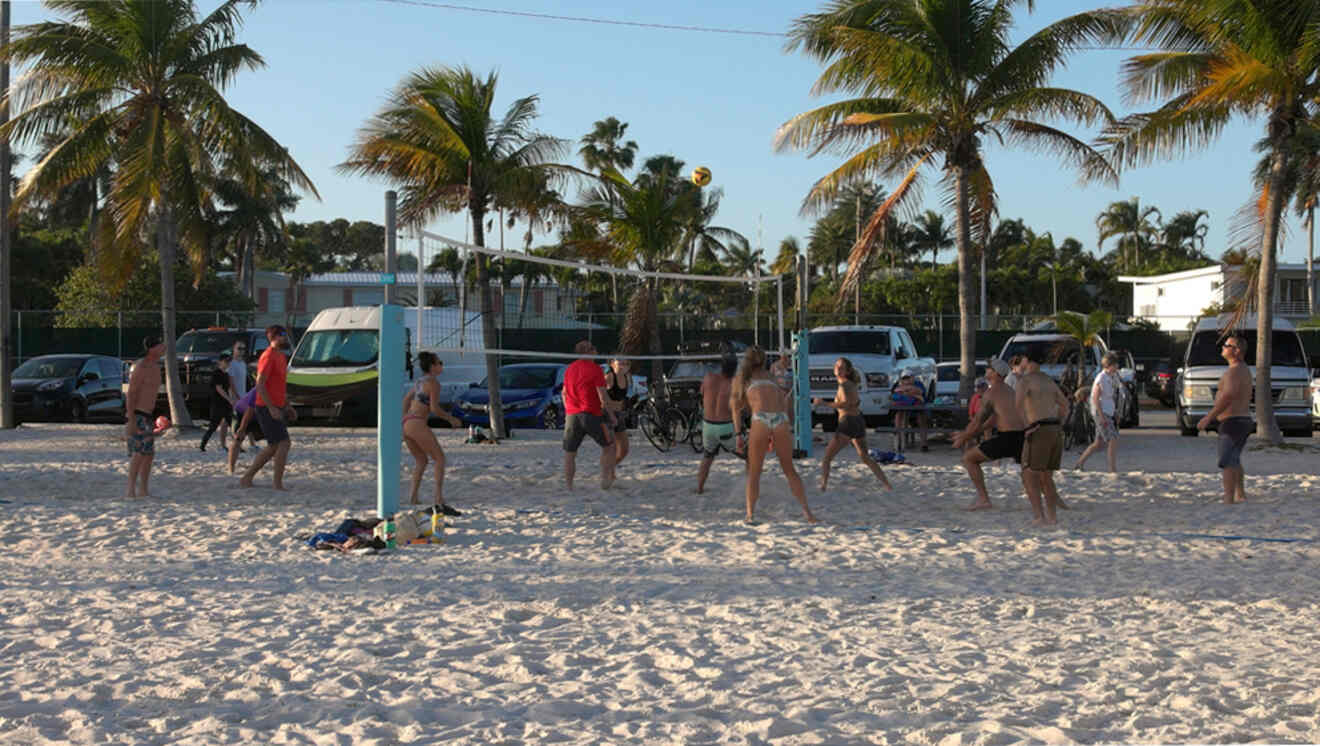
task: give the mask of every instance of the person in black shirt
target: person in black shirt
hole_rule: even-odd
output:
[[[209,403],[210,407],[209,424],[199,446],[201,451],[205,451],[208,441],[218,428],[221,449],[226,449],[226,439],[232,415],[232,406],[235,399],[234,388],[228,372],[231,360],[230,352],[222,352],[214,370],[211,374],[209,381]]]

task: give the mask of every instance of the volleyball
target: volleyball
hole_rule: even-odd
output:
[[[699,187],[703,187],[709,184],[712,178],[712,173],[710,169],[704,166],[699,166],[693,170],[691,177],[692,182]]]
[[[169,428],[171,424],[171,422],[169,418],[163,415],[156,418],[155,423],[155,429],[158,431],[163,431]]]

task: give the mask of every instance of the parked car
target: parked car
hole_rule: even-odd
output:
[[[1178,374],[1175,385],[1176,420],[1182,435],[1194,437],[1198,434],[1197,423],[1213,407],[1219,381],[1227,366],[1221,354],[1221,342],[1228,330],[1229,315],[1202,319],[1198,322],[1186,350],[1184,364]],[[1272,330],[1271,385],[1276,423],[1284,435],[1290,437],[1311,437],[1313,424],[1312,411],[1311,374],[1302,342],[1293,325],[1285,319],[1275,317]],[[1247,348],[1242,351],[1254,380],[1257,336],[1255,314],[1246,314],[1237,333],[1244,337]],[[1252,413],[1254,419],[1254,386]]]
[[[720,371],[720,359],[711,358],[704,360],[677,360],[665,374],[662,381],[662,392],[665,399],[685,412],[699,411],[702,406],[700,387],[706,373]],[[732,352],[740,358],[747,348],[746,344],[733,340],[701,340],[683,343],[678,346],[678,353],[685,356],[720,355],[726,350]]]
[[[1312,417],[1313,429],[1320,429],[1320,368],[1313,370],[1313,379],[1311,383],[1312,409]]]
[[[1063,383],[1065,378],[1071,378],[1074,386],[1083,380],[1089,382],[1099,367],[1101,358],[1108,350],[1107,345],[1100,339],[1085,348],[1085,355],[1081,362],[1087,372],[1083,377],[1078,370],[1078,356],[1079,346],[1077,340],[1069,335],[1057,333],[1017,333],[1006,342],[999,355],[1000,359],[1009,360],[1016,355],[1027,355],[1033,351],[1046,362],[1041,364],[1041,370],[1057,382]]]
[[[959,391],[960,381],[960,362],[946,362],[937,364],[936,373],[935,398],[952,396],[956,397]],[[977,360],[976,365],[975,379],[979,379],[985,376],[987,365],[986,360]]]
[[[57,354],[31,358],[13,371],[11,387],[16,421],[66,421],[83,422],[93,420],[122,421],[125,413],[125,401],[121,388],[124,377],[124,363],[115,357],[81,354]]]
[[[1174,381],[1176,377],[1176,366],[1169,361],[1158,361],[1149,368],[1145,387],[1145,391],[1147,396],[1160,402],[1162,406],[1169,408],[1174,407]]]
[[[562,429],[564,421],[562,391],[565,372],[568,366],[564,364],[536,363],[502,365],[499,371],[500,394],[504,409],[505,427]],[[489,427],[489,396],[487,380],[483,379],[480,383],[474,383],[458,397],[454,407],[454,414],[466,425]]]
[[[1119,392],[1118,413],[1118,424],[1120,428],[1134,428],[1139,426],[1140,422],[1138,386],[1136,365],[1130,352],[1125,350],[1112,350],[1120,359],[1119,377],[1122,385]]]
[[[823,327],[810,330],[808,356],[810,391],[812,397],[832,398],[838,386],[832,367],[839,357],[848,357],[862,378],[859,384],[860,410],[868,425],[878,424],[880,419],[890,414],[892,388],[903,374],[911,373],[930,399],[936,382],[936,365],[934,359],[918,356],[915,345],[906,329],[895,326],[848,325]],[[819,405],[813,409],[812,420],[829,433],[837,427],[837,411],[826,405]]]
[[[208,411],[211,394],[210,377],[215,368],[221,352],[232,351],[236,343],[242,342],[248,352],[244,361],[248,367],[248,383],[249,387],[255,382],[256,362],[269,345],[264,328],[237,328],[211,327],[203,329],[192,329],[181,335],[176,342],[176,352],[184,400],[189,412],[195,416],[204,417]],[[168,408],[168,403],[163,388],[157,401],[159,405]]]

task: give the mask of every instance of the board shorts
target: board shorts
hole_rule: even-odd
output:
[[[613,432],[618,433],[624,433],[628,430],[626,419],[623,412],[615,412],[615,422],[613,428]]]
[[[1010,457],[1016,462],[1021,463],[1025,442],[1024,431],[1002,431],[981,443],[978,448],[988,461],[995,461]]]
[[[137,454],[150,455],[154,454],[154,425],[151,414],[135,409],[132,414],[137,429],[137,433],[128,437],[127,451],[130,458]]]
[[[212,401],[210,405],[209,420],[216,423],[223,421],[227,424],[232,425],[233,408],[227,401],[221,400],[219,401]]]
[[[563,451],[575,454],[585,437],[590,437],[603,448],[607,447],[610,443],[606,436],[603,417],[587,412],[568,414],[565,424],[563,440]]]
[[[1119,437],[1119,433],[1114,416],[1101,413],[1097,415],[1093,413],[1093,418],[1096,424],[1096,441],[1104,443],[1108,443],[1116,441]]]
[[[277,419],[270,414],[269,407],[264,405],[258,405],[254,407],[255,418],[268,445],[273,446],[290,439],[286,422],[282,419]]]
[[[1233,467],[1241,467],[1241,454],[1244,449],[1254,424],[1252,418],[1244,416],[1236,416],[1221,420],[1218,424],[1218,468],[1223,469]]]
[[[721,448],[733,452],[734,430],[732,421],[719,422],[702,420],[702,443],[703,453],[708,457],[715,457]]]
[[[1035,430],[1025,435],[1022,456],[1022,462],[1025,469],[1037,471],[1056,471],[1060,469],[1063,447],[1062,426],[1056,422],[1038,425]]]
[[[836,433],[851,439],[865,438],[866,434],[866,427],[864,418],[859,415],[844,415],[839,418]]]

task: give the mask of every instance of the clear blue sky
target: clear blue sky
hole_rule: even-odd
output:
[[[814,181],[837,165],[837,156],[776,155],[770,146],[777,127],[792,116],[824,103],[809,94],[820,67],[800,54],[785,54],[782,39],[614,26],[506,16],[374,0],[269,0],[248,13],[240,38],[265,57],[267,68],[241,75],[229,91],[230,102],[287,145],[320,190],[322,202],[306,198],[291,218],[302,221],[342,217],[383,222],[383,183],[335,174],[358,127],[382,105],[386,95],[408,72],[424,65],[467,65],[479,72],[499,71],[499,111],[518,96],[540,96],[539,130],[575,142],[598,120],[612,115],[629,124],[628,136],[640,144],[640,157],[666,153],[713,170],[715,185],[725,190],[718,223],[742,231],[756,246],[759,222],[768,261],[785,235],[804,237],[811,221],[799,215],[800,202]],[[1130,171],[1117,189],[1101,185],[1079,186],[1075,175],[1048,157],[988,144],[987,161],[999,191],[1001,218],[1022,218],[1037,231],[1075,237],[1093,251],[1096,245],[1095,217],[1111,202],[1136,196],[1170,216],[1184,209],[1204,209],[1210,212],[1207,251],[1216,258],[1229,241],[1232,216],[1250,197],[1249,179],[1260,122],[1241,122],[1228,129],[1214,147],[1199,156]],[[664,4],[569,0],[551,3],[528,0],[459,1],[485,8],[667,24],[782,32],[796,16],[819,9],[819,4],[773,0],[754,2],[674,0]],[[1125,52],[1082,52],[1057,77],[1056,84],[1093,93],[1120,114],[1127,112],[1117,89],[1117,71]],[[1054,20],[1099,5],[1085,0],[1041,0],[1034,15],[1019,14],[1018,38]],[[1293,218],[1282,261],[1304,262],[1307,237]],[[42,19],[48,14],[36,1],[13,4],[15,25]],[[462,239],[464,224],[456,217],[427,228]],[[930,193],[926,205],[940,210],[940,194]],[[204,13],[216,3],[199,0]],[[520,240],[506,233],[508,246]]]

